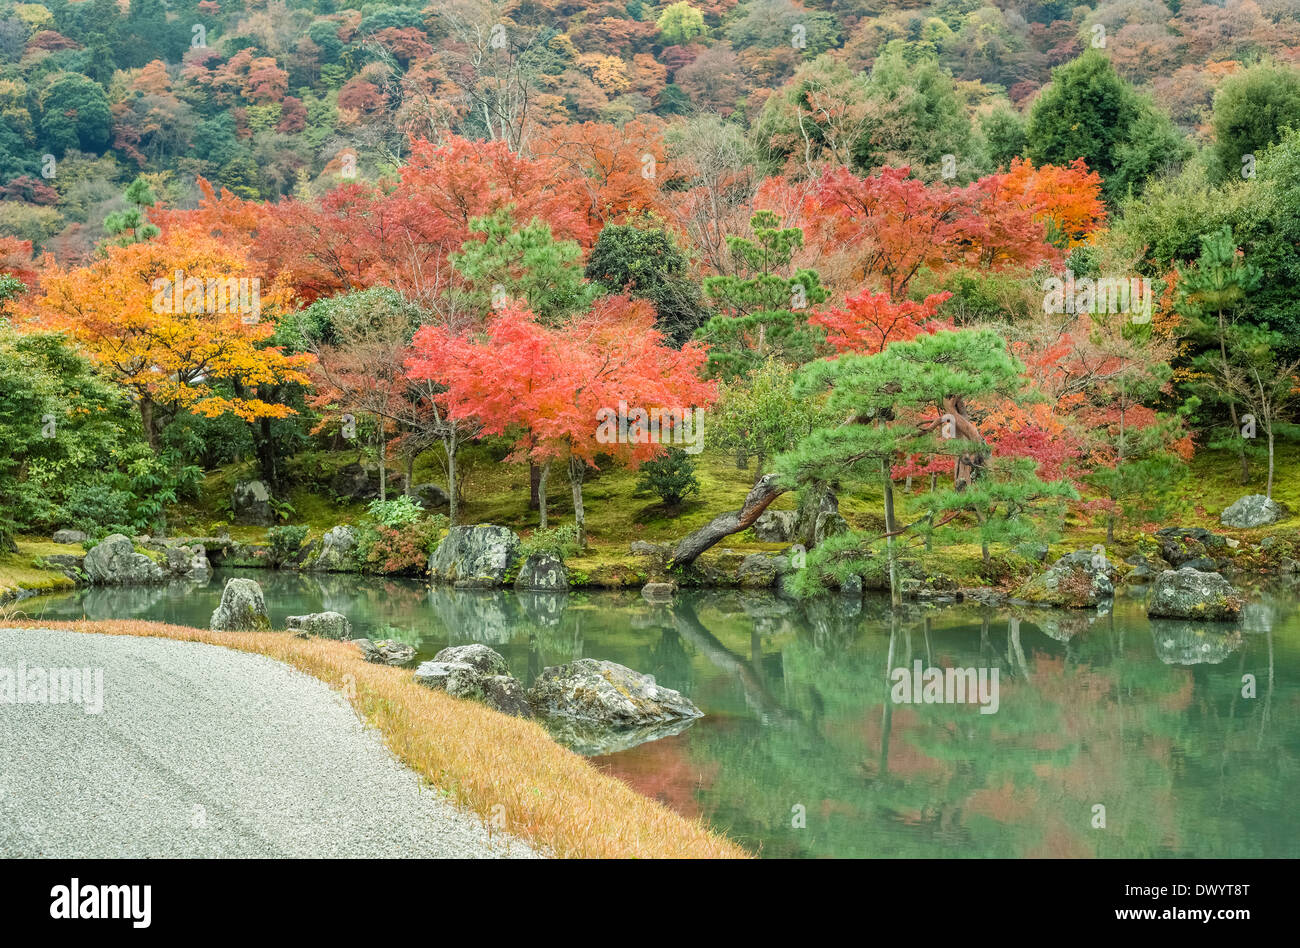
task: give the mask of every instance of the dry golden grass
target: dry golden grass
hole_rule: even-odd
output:
[[[581,757],[555,743],[538,724],[501,714],[477,703],[454,698],[416,684],[409,671],[365,662],[354,647],[342,642],[297,638],[284,633],[217,632],[145,621],[49,622],[25,619],[13,625],[196,641],[265,655],[291,665],[344,692],[362,718],[377,727],[393,753],[453,800],[487,819],[504,807],[507,831],[530,842],[541,851],[559,857],[612,858],[732,858],[750,855],[735,843],[641,795],[616,778],[600,773]]]

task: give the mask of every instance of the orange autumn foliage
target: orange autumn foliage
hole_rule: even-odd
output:
[[[64,269],[47,256],[41,294],[33,303],[33,313],[39,326],[69,333],[120,384],[132,390],[143,405],[163,404],[208,417],[232,414],[247,421],[292,415],[290,407],[257,397],[258,386],[292,382],[310,384],[304,369],[312,359],[307,355],[286,355],[280,348],[266,345],[274,330],[273,313],[289,303],[281,286],[262,288],[251,282],[249,261],[238,249],[194,229],[179,229],[152,241],[107,248],[104,257],[83,268]],[[246,279],[249,302],[257,293],[255,305],[243,308],[209,289],[209,280]],[[213,384],[217,379],[237,382],[243,394],[227,394]],[[174,304],[170,290],[178,273],[185,282]]]

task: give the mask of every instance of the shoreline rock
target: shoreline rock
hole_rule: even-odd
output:
[[[352,636],[352,627],[350,621],[340,613],[329,611],[319,613],[286,617],[286,628],[300,638],[308,638],[313,637],[340,640],[349,640]]]
[[[1016,593],[1017,598],[1036,604],[1072,608],[1093,608],[1113,598],[1116,568],[1103,554],[1086,551],[1077,551],[1061,557],[1044,572],[1031,578]]]
[[[1177,570],[1166,570],[1160,574],[1152,585],[1147,602],[1147,615],[1152,618],[1201,619],[1212,621],[1235,621],[1239,616],[1244,602],[1235,588],[1218,572],[1203,572],[1186,566]]]
[[[676,691],[658,686],[652,676],[641,674],[616,663],[593,659],[579,659],[568,664],[546,668],[528,691],[528,700],[535,714],[546,719],[560,718],[591,726],[619,728],[638,728],[703,717],[703,713],[688,699]]]
[[[429,560],[429,579],[431,583],[446,583],[458,588],[481,588],[505,585],[506,575],[518,556],[520,541],[519,536],[507,527],[489,524],[452,527],[447,536],[441,541]]]
[[[1220,516],[1220,523],[1229,527],[1246,529],[1269,525],[1285,518],[1290,513],[1284,505],[1261,494],[1244,495],[1225,509]]]

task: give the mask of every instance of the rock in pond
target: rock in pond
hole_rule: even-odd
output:
[[[531,711],[522,683],[510,676],[507,663],[499,653],[481,644],[448,647],[436,654],[434,660],[422,663],[415,671],[415,680],[424,686],[443,691],[454,697],[477,700],[500,712],[520,717],[531,717]]]
[[[352,633],[351,622],[344,616],[336,612],[328,611],[320,613],[286,617],[286,628],[300,638],[314,637],[341,640],[351,639]]]
[[[373,641],[367,638],[359,638],[351,641],[362,652],[362,657],[368,662],[394,666],[407,664],[414,659],[416,651],[413,646],[393,640],[377,640]]]
[[[84,569],[91,583],[97,585],[123,585],[163,583],[167,577],[162,567],[150,557],[136,551],[132,539],[120,534],[113,534],[104,539],[87,553],[84,562]]]
[[[205,582],[211,578],[212,567],[206,555],[206,550],[202,544],[181,544],[169,543],[163,547],[162,553],[166,556],[168,573],[174,577],[188,579],[198,582]]]
[[[1218,621],[1231,621],[1238,618],[1244,601],[1235,589],[1220,573],[1200,571],[1187,567],[1176,570],[1166,570],[1159,575],[1152,586],[1147,601],[1147,615],[1153,618],[1199,619]]]
[[[1220,522],[1225,526],[1236,528],[1252,528],[1272,524],[1284,518],[1288,512],[1285,506],[1260,493],[1241,497],[1222,512]]]
[[[535,714],[548,719],[560,718],[594,726],[617,728],[642,727],[702,717],[702,713],[693,703],[676,691],[658,686],[653,678],[612,662],[592,659],[580,659],[564,665],[548,667],[538,677],[528,693],[528,700]]]
[[[269,631],[270,623],[262,591],[258,583],[247,578],[232,578],[226,583],[219,606],[212,614],[210,628],[215,631]]]
[[[486,525],[452,527],[429,559],[430,582],[450,584],[460,588],[503,586],[508,571],[518,555],[520,540],[514,532],[504,526]]]
[[[651,602],[670,602],[677,589],[676,584],[671,582],[648,582],[642,587],[641,594],[644,599]]]
[[[485,645],[475,643],[461,646],[450,646],[439,651],[434,658],[435,662],[459,663],[468,665],[484,675],[509,675],[509,669],[506,660],[496,651]]]
[[[742,560],[737,570],[736,577],[738,584],[743,588],[764,588],[773,586],[778,576],[788,569],[788,560],[784,556],[755,553],[747,556]]]
[[[562,560],[554,555],[546,553],[537,553],[528,557],[521,566],[515,584],[515,589],[547,592],[568,591],[569,579],[567,570]]]
[[[1114,593],[1113,578],[1116,572],[1114,565],[1105,559],[1104,555],[1087,551],[1079,551],[1063,556],[1043,573],[1031,578],[1016,594],[1017,598],[1037,604],[1076,608],[1094,607],[1112,598]]]

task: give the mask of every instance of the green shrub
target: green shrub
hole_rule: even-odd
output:
[[[272,526],[267,533],[272,566],[276,568],[295,561],[308,535],[308,527],[300,525]]]
[[[426,513],[413,498],[403,494],[392,500],[375,500],[367,505],[368,514],[383,527],[392,529],[412,524],[419,521]]]
[[[543,530],[539,528],[521,542],[520,551],[524,558],[538,554],[549,554],[563,561],[566,557],[579,552],[577,528],[575,524],[566,524],[559,527]]]
[[[668,506],[678,506],[689,497],[699,492],[700,486],[694,474],[694,462],[691,456],[681,449],[671,449],[662,458],[644,463],[639,469],[637,485],[639,490],[654,492]]]

